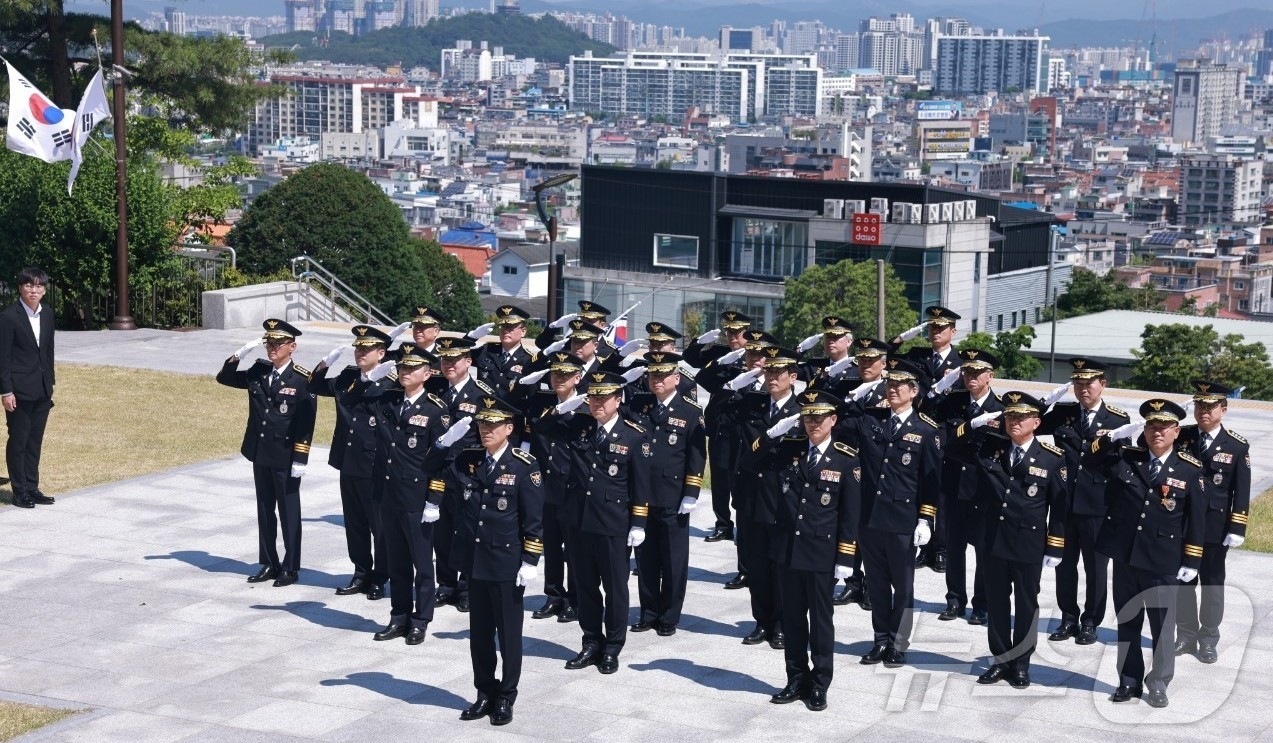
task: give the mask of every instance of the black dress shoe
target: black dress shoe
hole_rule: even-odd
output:
[[[1074,622],[1063,622],[1057,629],[1048,636],[1049,641],[1064,641],[1078,634],[1078,625]]]
[[[1196,655],[1199,649],[1198,642],[1191,640],[1180,639],[1175,642],[1174,649],[1174,656],[1191,655]]]
[[[859,589],[855,589],[847,584],[834,591],[833,598],[833,605],[846,605],[860,600],[860,593]]]
[[[597,667],[600,673],[608,675],[617,672],[619,665],[617,656],[612,654],[603,654],[597,662]]]
[[[633,632],[645,632],[654,629],[654,624],[643,619],[629,626],[629,630]]]
[[[921,550],[915,557],[913,563],[913,568],[917,570],[925,567],[929,567],[932,563],[932,559],[927,550]]]
[[[283,587],[291,585],[297,582],[298,578],[298,571],[282,571],[278,576],[272,585],[275,587]]]
[[[675,625],[664,625],[657,627],[656,632],[659,637],[668,637],[676,634],[677,628]]]
[[[812,689],[802,698],[807,709],[811,711],[822,711],[827,708],[826,695],[826,691],[822,689]]]
[[[1134,698],[1138,699],[1142,697],[1143,690],[1141,686],[1130,686],[1120,685],[1110,697],[1111,702],[1120,703],[1129,701]]]
[[[741,572],[737,574],[724,584],[724,588],[731,590],[735,590],[743,588],[747,586],[747,579],[745,573]]]
[[[978,626],[986,625],[988,619],[986,610],[973,609],[968,618],[968,624]]]
[[[435,591],[435,607],[443,607],[453,602],[457,596],[451,591]]]
[[[513,718],[512,702],[504,698],[500,698],[495,704],[494,708],[490,713],[489,717],[491,725],[500,726],[505,725],[511,722]]]
[[[1076,644],[1081,645],[1091,645],[1097,643],[1097,629],[1093,626],[1084,625],[1080,629],[1075,639]]]
[[[726,526],[716,526],[704,539],[705,542],[716,542],[724,540],[733,540],[733,531],[732,527]]]
[[[12,505],[16,507],[31,509],[35,507],[34,501],[27,494],[14,493],[12,497]]]
[[[427,623],[426,625],[416,626],[412,627],[407,634],[405,641],[407,645],[418,645],[424,642],[427,635]]]
[[[577,608],[573,606],[567,606],[562,611],[557,618],[558,623],[565,623],[577,621],[578,617]]]
[[[1168,706],[1168,698],[1166,690],[1154,689],[1147,692],[1144,697],[1144,701],[1150,706],[1156,708],[1164,708]]]
[[[384,588],[382,584],[377,584],[373,583],[368,585],[366,592],[366,598],[373,601],[382,599],[384,596]]]
[[[1007,678],[1009,685],[1014,688],[1021,689],[1028,688],[1031,682],[1028,670],[1018,669],[1009,674]]]
[[[989,666],[989,669],[980,675],[977,680],[977,684],[988,685],[994,684],[1004,678],[1006,671],[1002,666],[996,664]]]
[[[364,582],[361,578],[356,577],[351,580],[349,584],[341,588],[336,589],[335,594],[341,596],[357,594],[366,592],[368,588],[368,584]]]
[[[586,646],[574,658],[566,662],[565,668],[569,670],[579,670],[595,664],[598,660],[599,650],[596,646]]]
[[[871,600],[865,589],[862,589],[861,598],[858,603],[861,609],[865,611],[871,611],[872,607]]]
[[[931,562],[930,566],[932,570],[938,573],[945,573],[947,569],[947,555],[943,552],[938,552],[935,557]]]
[[[938,620],[945,621],[950,621],[964,617],[966,609],[964,607],[952,606],[947,606],[942,612],[938,614]]]
[[[45,495],[40,490],[36,490],[28,493],[28,497],[35,505],[51,505],[55,503],[55,498]]]
[[[785,634],[780,630],[775,630],[768,633],[768,637],[769,645],[774,649],[785,649]]]
[[[905,652],[892,647],[890,647],[886,652],[883,659],[884,666],[890,668],[900,667],[906,663],[906,656]]]
[[[409,630],[409,625],[405,619],[401,620],[391,619],[391,622],[373,636],[374,640],[379,641],[388,641],[406,635]]]
[[[1211,664],[1217,662],[1218,658],[1218,653],[1215,640],[1203,640],[1198,643],[1197,659],[1204,664]]]
[[[252,583],[259,583],[274,579],[279,575],[279,569],[269,566],[262,566],[257,573],[247,578],[247,582]]]
[[[883,661],[888,649],[887,645],[875,645],[868,653],[861,657],[860,664],[867,665],[872,665],[877,664]]]
[[[771,696],[770,702],[776,704],[786,704],[794,702],[802,698],[802,693],[799,682],[789,682],[784,688],[777,693]]]
[[[461,713],[459,718],[463,721],[471,721],[483,718],[490,712],[491,704],[489,697],[485,695],[479,695],[475,703]]]
[[[563,610],[563,603],[562,599],[549,597],[541,607],[532,613],[532,619],[543,619],[557,615]]]
[[[460,596],[453,602],[456,609],[462,613],[468,613],[470,610],[468,594],[464,594]]]
[[[749,645],[756,645],[762,643],[767,639],[768,633],[763,628],[758,625],[756,625],[754,629],[742,639],[742,644]]]

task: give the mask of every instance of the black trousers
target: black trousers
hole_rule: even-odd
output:
[[[426,626],[434,617],[436,590],[433,556],[433,539],[436,523],[421,523],[422,511],[404,511],[382,508],[381,513],[387,557],[387,571],[391,592],[391,613],[393,617],[410,617],[411,626]]]
[[[747,573],[753,618],[762,629],[769,631],[780,629],[782,597],[782,584],[778,577],[776,563],[770,559],[771,533],[773,526],[741,517],[736,527],[742,538],[740,545],[744,567]],[[822,590],[826,591],[827,584],[823,583]]]
[[[1117,621],[1119,684],[1130,686],[1144,686],[1165,691],[1174,675],[1174,653],[1177,594],[1180,585],[1174,575],[1164,575],[1126,565],[1116,561],[1114,565],[1112,585]],[[1146,673],[1141,642],[1143,625],[1147,616],[1152,640],[1152,668]]]
[[[624,646],[626,639],[629,604],[628,578],[630,574],[626,536],[607,536],[579,530],[571,535],[575,537],[571,555],[570,570],[575,577],[577,586],[579,623],[583,633],[583,646],[596,646],[605,654],[618,655]]]
[[[914,587],[913,546],[913,535],[892,533],[867,527],[862,530],[859,541],[866,569],[870,576],[867,586],[872,606],[872,622],[875,644],[888,645],[902,651],[908,649],[913,623]]]
[[[1042,553],[1036,562],[1025,562],[988,557],[985,572],[987,599],[989,648],[994,657],[995,664],[1020,671],[1028,671],[1037,640],[1037,626],[1039,611],[1038,595],[1040,590],[1042,569]]]
[[[6,452],[6,463],[14,495],[31,493],[39,489],[39,468],[43,439],[48,418],[53,404],[51,400],[18,400],[16,409],[12,412],[6,412],[7,435]]]
[[[572,545],[567,537],[569,527],[560,511],[560,505],[546,502],[543,507],[544,583],[544,592],[547,597],[564,599],[568,605],[575,605],[577,600],[574,574],[572,570],[567,576],[567,566]]]
[[[1062,622],[1080,622],[1084,626],[1098,627],[1102,622],[1106,612],[1108,596],[1107,583],[1109,558],[1096,550],[1097,535],[1103,521],[1101,516],[1075,515],[1067,517],[1065,525],[1065,544],[1061,563],[1056,569],[1056,595],[1058,607],[1062,613]],[[1078,562],[1081,556],[1083,564],[1086,588],[1084,604],[1081,613],[1078,601],[1078,587],[1079,583]]]
[[[459,494],[449,487],[445,493],[441,504],[439,520],[433,524],[433,544],[436,561],[436,581],[439,589],[447,589],[459,596],[467,594],[467,581],[452,565],[452,548],[455,532],[455,513],[458,508]]]
[[[724,433],[711,436],[709,452],[709,464],[711,479],[712,507],[715,517],[715,526],[726,527],[734,525],[731,510],[731,485],[733,481],[733,463],[736,446],[732,436]]]
[[[1180,639],[1216,641],[1219,637],[1219,626],[1224,616],[1224,588],[1226,576],[1226,559],[1229,548],[1220,543],[1204,543],[1203,554],[1198,576],[1194,580],[1180,587],[1176,624],[1177,634]],[[1198,596],[1200,589],[1201,603]]]
[[[290,477],[290,468],[272,468],[254,464],[253,469],[257,506],[259,553],[259,563],[291,573],[299,570],[301,551],[301,521],[299,492],[300,478]],[[285,554],[280,562],[276,544],[280,522]]]
[[[674,627],[678,624],[685,599],[688,575],[689,547],[689,515],[677,515],[678,508],[662,508],[651,506],[646,526],[646,539],[637,551],[638,577],[638,592],[641,610],[640,620],[659,626]]]
[[[783,586],[781,612],[785,641],[784,655],[788,683],[798,684],[803,690],[816,689],[826,691],[831,683],[833,673],[834,633],[832,595],[825,589],[833,575],[832,571],[813,571],[797,570],[779,564],[778,574]]]
[[[342,473],[339,478],[345,534],[349,558],[354,566],[354,577],[375,585],[382,585],[387,579],[385,550],[380,508],[374,496],[374,481],[369,477],[355,477]]]
[[[951,497],[948,502],[946,510],[946,535],[947,567],[945,578],[947,588],[946,599],[948,606],[966,607],[969,603],[967,588],[967,547],[972,546],[976,551],[983,542],[985,510],[971,501],[960,501]],[[974,572],[971,604],[974,611],[986,610],[987,597],[982,560],[978,559]]]
[[[471,579],[469,583],[470,617],[470,651],[474,675],[474,685],[478,692],[494,700],[502,697],[515,702],[523,658],[523,600],[525,588],[516,586],[514,581],[484,581]],[[496,678],[497,651],[503,662],[503,677]]]

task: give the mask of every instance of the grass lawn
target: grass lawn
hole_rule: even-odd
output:
[[[208,377],[98,366],[59,364],[57,389],[44,443],[41,461],[41,490],[50,495],[139,476],[223,456],[237,456],[247,417],[246,391],[224,387]],[[319,398],[319,409],[313,444],[329,445],[336,413],[331,398]],[[0,487],[0,504],[11,504],[12,491],[8,485]]]
[[[27,733],[76,713],[76,710],[57,709],[7,702],[0,702],[0,741],[7,741]]]
[[[1273,487],[1254,499],[1249,512],[1249,521],[1247,531],[1247,539],[1242,549],[1261,552],[1273,552]]]

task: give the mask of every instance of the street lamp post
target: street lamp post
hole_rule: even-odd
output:
[[[534,193],[537,212],[548,233],[549,239],[549,277],[548,300],[546,311],[546,318],[551,321],[562,314],[560,288],[562,269],[558,264],[555,248],[555,242],[557,234],[557,220],[555,215],[549,215],[547,207],[544,202],[544,192],[549,189],[561,186],[577,178],[577,173],[564,173],[549,178],[533,185],[531,189]]]
[[[126,105],[124,75],[123,0],[111,0],[111,38],[113,70],[115,74],[113,108],[113,122],[116,157],[116,197],[117,201],[116,262],[115,270],[116,300],[115,313],[107,326],[113,330],[134,330],[137,326],[130,312],[128,276],[129,268],[126,189],[127,183],[125,128]]]

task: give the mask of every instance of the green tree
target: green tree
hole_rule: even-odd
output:
[[[990,351],[999,359],[1000,365],[996,372],[996,377],[1020,380],[1032,380],[1042,371],[1043,365],[1039,360],[1025,353],[1022,349],[1031,347],[1035,334],[1034,327],[1026,325],[1013,330],[997,333],[975,332],[970,334],[957,344],[958,350],[975,349]]]
[[[828,315],[837,315],[852,324],[861,336],[873,336],[877,331],[877,291],[876,264],[872,261],[857,262],[846,260],[831,265],[810,267],[798,277],[787,279],[780,321],[774,331],[784,344],[797,344],[801,339],[821,331],[821,318]],[[886,341],[918,323],[917,314],[910,306],[904,294],[905,285],[896,275],[891,265],[885,265],[885,301]]]
[[[445,317],[444,330],[468,331],[488,321],[482,308],[476,287],[476,281],[458,258],[443,251],[437,242],[414,238],[409,242],[412,248],[421,258],[429,281],[428,294],[430,300]]]
[[[1210,324],[1199,327],[1182,324],[1147,325],[1143,331],[1141,348],[1131,351],[1135,357],[1132,376],[1127,380],[1127,386],[1137,389],[1174,393],[1187,392],[1191,380],[1203,378],[1233,387],[1245,387],[1244,397],[1255,399],[1270,399],[1273,395],[1273,369],[1269,368],[1268,352],[1262,343],[1245,343],[1242,336],[1232,334],[1221,337]]]
[[[1084,269],[1078,268],[1073,272],[1069,286],[1057,299],[1057,315],[1058,319],[1116,309],[1157,310],[1163,307],[1165,296],[1153,287],[1132,288],[1125,282],[1116,278],[1112,273],[1102,277]]]

